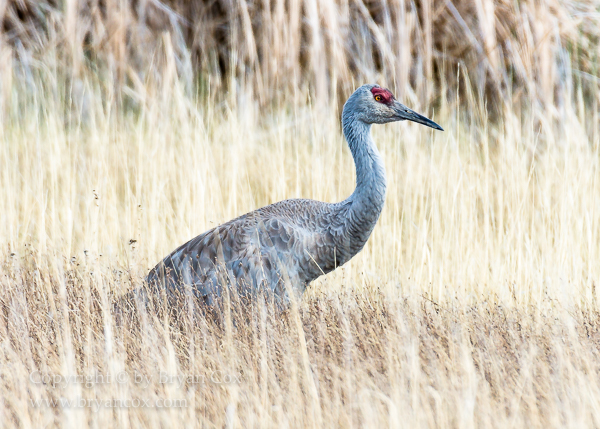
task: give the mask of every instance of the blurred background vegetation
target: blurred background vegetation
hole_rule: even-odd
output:
[[[598,2],[565,0],[464,0],[213,0],[195,1],[179,0],[10,0],[0,3],[0,67],[3,109],[5,114],[35,92],[35,75],[52,73],[65,83],[44,90],[57,92],[58,97],[70,98],[77,108],[85,109],[86,86],[98,85],[108,103],[133,108],[159,92],[162,85],[182,85],[184,95],[234,104],[248,98],[263,107],[284,102],[310,102],[338,109],[355,87],[366,82],[378,82],[393,89],[398,97],[417,107],[457,102],[456,95],[475,97],[492,117],[511,109],[534,109],[545,120],[560,119],[565,104],[575,104],[580,110],[598,110],[600,38],[600,8]],[[19,94],[13,94],[12,76],[19,80]]]

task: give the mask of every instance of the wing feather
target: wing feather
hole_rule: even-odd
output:
[[[284,282],[289,281],[297,293],[301,293],[309,282],[343,263],[343,251],[338,251],[337,262],[335,249],[344,228],[332,213],[330,204],[307,200],[286,200],[247,214],[207,231],[184,244],[171,253],[150,272],[147,279],[148,283],[169,289],[179,288],[183,285],[190,285],[198,296],[221,295],[222,291],[223,275],[237,283],[238,290],[241,284],[254,291],[266,286],[278,294],[283,293]]]

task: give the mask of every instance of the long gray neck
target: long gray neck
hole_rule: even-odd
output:
[[[343,133],[348,143],[355,162],[356,172],[356,188],[352,195],[341,204],[348,207],[346,236],[350,241],[352,253],[360,251],[370,235],[384,206],[386,187],[386,182],[384,164],[371,136],[371,126],[356,118],[352,113],[344,112],[342,119]]]

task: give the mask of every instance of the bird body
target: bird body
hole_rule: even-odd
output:
[[[240,295],[251,297],[260,290],[273,292],[276,298],[288,301],[290,291],[299,297],[310,282],[346,263],[363,248],[375,226],[385,202],[386,182],[384,164],[370,134],[371,123],[383,123],[407,119],[422,123],[437,129],[442,129],[437,124],[407,108],[395,100],[391,92],[376,85],[363,85],[349,98],[344,107],[342,117],[343,132],[352,153],[356,168],[356,188],[351,196],[339,203],[329,203],[304,199],[290,199],[275,203],[248,213],[203,233],[178,248],[160,262],[148,275],[147,282],[153,287],[170,291],[180,290],[187,284],[195,294],[211,303],[221,296],[226,285],[232,285]]]

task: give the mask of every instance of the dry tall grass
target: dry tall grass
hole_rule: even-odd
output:
[[[308,91],[312,99],[327,104],[331,99],[342,102],[358,83],[383,79],[412,101],[440,104],[456,89],[456,67],[462,66],[478,95],[489,99],[488,108],[504,114],[503,100],[527,104],[534,100],[552,115],[551,106],[565,103],[564,94],[574,82],[588,99],[597,93],[600,30],[597,1],[537,1],[483,0],[463,1],[435,0],[272,0],[198,1],[176,0],[6,0],[0,7],[3,49],[2,58],[16,57],[26,67],[41,56],[53,72],[59,71],[77,81],[90,70],[103,76],[107,96],[116,88],[118,97],[133,97],[133,103],[148,96],[144,83],[169,77],[171,70],[165,68],[160,53],[166,48],[180,79],[188,91],[198,90],[207,97],[226,92],[229,103],[235,103],[240,92],[252,91],[252,96],[263,104],[280,98],[304,102]]]
[[[218,2],[202,13],[186,2],[139,2],[9,2],[0,7],[3,29],[0,45],[0,210],[3,227],[0,231],[0,424],[9,427],[336,427],[600,427],[600,346],[597,284],[600,278],[600,145],[597,2],[417,2],[236,2],[220,16]],[[139,285],[148,268],[177,245],[212,226],[260,206],[295,196],[336,202],[353,192],[353,162],[341,136],[336,102],[368,78],[390,87],[406,104],[432,117],[447,130],[442,134],[407,122],[373,128],[388,171],[388,195],[383,215],[364,251],[348,264],[313,284],[300,303],[283,316],[258,303],[246,313],[247,323],[220,323],[184,307],[177,321],[144,312],[118,322],[112,306],[123,293]],[[171,18],[161,24],[152,12]]]

